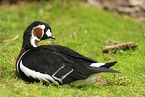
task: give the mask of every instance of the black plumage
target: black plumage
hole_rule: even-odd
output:
[[[24,49],[23,53],[20,54],[17,60],[17,66],[16,66],[18,74],[24,79],[28,81],[44,81],[50,83],[60,84],[60,85],[69,83],[81,80],[84,80],[88,78],[93,74],[104,72],[109,72],[120,73],[120,72],[115,70],[109,69],[112,66],[117,62],[108,63],[99,65],[97,65],[98,62],[92,59],[88,58],[69,48],[63,46],[57,45],[46,45],[35,47],[32,46],[31,43],[28,42],[30,48],[29,49],[27,45],[27,49],[23,48]],[[47,38],[46,31],[44,31],[44,35],[41,37],[45,37],[45,39]],[[48,29],[51,27],[42,23],[40,23],[46,27],[48,26],[47,30]],[[27,33],[31,31],[26,32],[28,31],[30,26],[32,27],[34,26],[30,25],[25,32],[26,33]],[[94,62],[97,67],[91,66]],[[38,21],[36,22],[40,25]],[[24,37],[26,37],[25,34],[24,35]]]

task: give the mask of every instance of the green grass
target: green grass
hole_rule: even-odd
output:
[[[145,43],[145,39],[144,35],[145,31],[145,23],[141,22],[138,22],[131,18],[126,18],[117,14],[118,15],[113,15],[112,13],[97,9],[85,3],[81,2],[71,2],[67,3],[65,2],[61,3],[56,0],[56,2],[47,3],[45,2],[40,3],[20,4],[16,6],[2,5],[0,7],[0,41],[5,40],[13,39],[16,35],[20,35],[17,40],[5,42],[0,42],[0,71],[10,70],[15,69],[15,61],[21,49],[23,32],[28,25],[34,21],[37,20],[45,22],[51,25],[53,31],[53,35],[56,37],[55,44],[63,45],[71,48],[86,56],[87,56],[100,62],[104,62],[119,61],[112,69],[114,69],[123,72],[120,74],[104,73],[100,74],[94,82],[88,85],[81,87],[73,87],[68,85],[64,86],[58,86],[52,85],[46,86],[41,83],[29,83],[24,81],[17,76],[15,72],[8,72],[0,73],[0,97],[15,97],[19,96],[40,97],[62,97],[66,96],[71,97],[89,97],[87,96],[94,97],[92,96],[109,97],[111,96],[116,97],[120,96],[127,97],[141,97],[145,96]],[[127,42],[132,41],[136,43],[139,43],[139,47],[135,50],[130,49],[123,52],[111,53],[102,53],[102,48],[107,45],[104,42],[109,39],[112,39],[118,41]],[[41,42],[40,41],[40,45],[54,44],[53,40],[45,40]],[[46,10],[46,6],[50,4],[53,6],[50,10]],[[71,37],[73,33],[77,34]],[[42,14],[39,12],[42,11]]]

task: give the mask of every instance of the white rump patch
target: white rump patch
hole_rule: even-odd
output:
[[[22,59],[20,63],[20,68],[25,74],[26,75],[29,77],[32,76],[30,77],[37,78],[41,81],[43,81],[41,80],[45,81],[49,83],[49,80],[53,82],[55,84],[60,84],[58,82],[54,80],[51,76],[47,74],[43,74],[39,72],[37,72],[26,67],[22,64]]]
[[[105,65],[105,63],[93,63],[89,66],[94,67],[99,67]]]

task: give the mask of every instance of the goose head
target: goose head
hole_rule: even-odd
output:
[[[51,27],[47,24],[43,22],[38,21],[34,21],[36,22],[31,23],[27,28],[24,33],[23,38],[23,42],[22,49],[25,50],[37,47],[38,46],[38,42],[42,40],[44,40],[50,38],[55,39],[55,38],[52,33]]]

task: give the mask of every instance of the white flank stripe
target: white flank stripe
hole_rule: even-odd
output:
[[[62,79],[66,78],[69,74],[73,72],[73,69],[67,73],[66,74],[62,76]]]
[[[93,63],[89,66],[94,67],[99,67],[105,65],[105,63]]]
[[[54,78],[62,83],[63,83],[62,80],[66,78],[72,71],[73,73],[73,69],[64,75],[60,78],[59,78],[55,76],[61,69],[65,67],[65,65],[61,66],[52,76]]]
[[[39,80],[43,80],[49,83],[48,79],[49,80],[51,81],[55,84],[60,84],[58,82],[54,80],[51,76],[47,74],[43,74],[39,72],[37,72],[26,67],[22,64],[22,59],[20,63],[20,68],[25,74],[25,76],[26,74],[29,78],[30,76],[34,78],[38,78]]]

